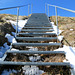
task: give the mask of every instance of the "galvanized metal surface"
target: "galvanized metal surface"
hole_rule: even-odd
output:
[[[33,41],[46,41],[49,40],[47,41],[53,40],[57,40],[59,38],[55,37],[16,37],[16,39],[20,40]]]
[[[12,43],[13,46],[61,46],[61,43]]]
[[[26,4],[26,5],[17,6],[13,7],[1,8],[0,11],[3,10],[11,9],[16,8],[25,7],[23,6],[28,6],[30,4]]]
[[[37,36],[46,35],[52,35],[50,36],[54,35],[53,36],[55,35],[56,37],[56,33],[19,33],[16,35],[25,35],[30,36],[28,35],[32,36],[30,35],[35,36],[33,35]]]
[[[24,26],[28,27],[52,27],[52,25],[48,24],[28,24]]]
[[[54,66],[70,66],[70,63],[68,62],[18,62],[6,61],[0,61],[0,65],[32,65],[43,66],[41,65],[45,66],[49,65]]]
[[[13,51],[8,51],[5,53],[17,53],[30,54],[60,54],[58,53],[62,54],[66,54],[65,53],[64,51],[48,51],[50,50],[46,51],[34,51],[22,50],[15,51],[11,50]]]
[[[53,7],[57,6],[55,7],[65,10],[70,12],[75,13],[75,11],[70,9],[65,8],[58,6],[49,4],[48,5]]]
[[[57,30],[57,37],[59,35],[59,31],[58,24],[58,20],[57,11],[57,7],[55,7],[56,16],[56,20]]]
[[[17,8],[17,20],[16,31],[16,35],[17,37],[18,30],[18,26],[19,14],[19,8]]]
[[[51,29],[48,29],[46,30],[47,29],[43,30],[39,29],[41,30],[37,29],[39,30],[33,29],[23,29],[20,31],[29,32],[51,32],[55,30]]]
[[[48,6],[48,18],[49,16],[49,4]]]
[[[29,16],[30,9],[30,5],[28,5],[28,14]]]
[[[53,29],[53,27],[24,27],[22,28],[31,29]]]

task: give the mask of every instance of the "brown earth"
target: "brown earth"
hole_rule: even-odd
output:
[[[8,33],[12,35],[11,32],[15,32],[14,28],[12,27],[11,23],[5,21],[7,20],[11,20],[15,21],[17,18],[17,16],[16,15],[6,14],[0,14],[0,46],[2,46],[5,42],[9,42],[8,41],[5,37],[6,33]],[[24,20],[28,18],[30,16],[19,16],[19,20],[20,19]]]
[[[64,36],[63,44],[64,43],[65,45],[69,45],[75,47],[75,17],[64,17],[58,16],[58,25],[60,30],[64,30],[63,33],[60,34]],[[50,18],[52,22],[54,22],[56,25],[56,17],[55,16],[51,16]],[[72,30],[71,31],[71,29],[72,29]]]

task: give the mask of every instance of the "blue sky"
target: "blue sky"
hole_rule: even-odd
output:
[[[45,3],[47,3],[59,6],[64,7],[70,9],[75,10],[75,0],[0,0],[0,8],[10,7],[22,5],[28,4],[30,4],[28,3],[33,4],[33,13],[45,13]],[[73,13],[62,10],[59,10],[58,8],[58,15],[61,16],[73,16],[71,17],[75,16],[75,14]],[[0,13],[14,14],[16,15],[17,10],[15,9],[12,9],[8,10],[0,11]],[[28,15],[28,10],[27,6],[20,9],[20,15]],[[53,7],[50,7],[50,16],[55,15],[55,12]]]

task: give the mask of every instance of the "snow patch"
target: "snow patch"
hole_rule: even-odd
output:
[[[16,49],[12,48],[11,51],[18,51],[20,50]]]
[[[23,27],[24,27],[28,20],[28,19],[24,20],[19,20],[18,23],[18,32],[20,32]],[[17,22],[10,20],[6,21],[9,22],[10,22],[15,30],[16,30],[16,28]]]
[[[70,29],[70,31],[73,31],[73,29]]]
[[[52,24],[54,31],[51,33],[56,33],[57,35],[57,26],[53,24],[55,23],[53,22],[49,22]],[[59,31],[58,35],[62,33],[63,31],[64,30],[59,30],[58,28],[58,33]]]
[[[29,51],[38,51],[38,48],[30,47],[28,48],[30,48]]]
[[[56,49],[55,51],[64,51],[66,54],[66,59],[69,61],[63,61],[66,62],[70,62],[72,69],[73,67],[74,75],[75,73],[75,58],[74,60],[75,56],[75,50],[72,50],[74,49],[70,46],[65,46],[64,44],[63,48]]]
[[[22,67],[24,75],[39,75],[43,73],[45,72],[41,70],[38,70],[40,69],[36,66],[30,66],[32,67],[28,66],[23,66],[25,67]]]
[[[40,56],[30,56],[29,59],[30,61],[34,62],[40,60]]]
[[[61,41],[63,40],[63,36],[58,36],[58,40]]]
[[[8,43],[4,43],[2,47],[0,47],[0,58],[1,58],[3,57],[5,52],[11,47],[6,44]],[[1,60],[1,59],[0,59],[0,60]]]
[[[16,39],[14,37],[7,33],[5,36],[8,40],[8,42],[13,43],[17,43]]]

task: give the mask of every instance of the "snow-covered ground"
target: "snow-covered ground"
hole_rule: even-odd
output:
[[[41,70],[38,70],[40,69],[36,66],[30,66],[32,67],[28,66],[23,66],[25,67],[22,67],[24,75],[39,75],[43,73],[45,72]]]
[[[0,61],[6,51],[11,47],[6,44],[8,43],[4,43],[3,46],[0,47]]]
[[[13,36],[11,36],[11,35],[7,33],[5,36],[5,38],[7,38],[9,43],[16,43],[17,42],[15,38],[16,33],[15,32],[11,32]],[[11,47],[6,44],[8,43],[4,43],[4,45],[0,47],[0,61],[1,59],[4,55],[4,53]],[[21,30],[27,22],[27,18],[26,20],[19,20],[18,25],[18,32],[22,31]],[[16,25],[17,23],[16,22],[11,20],[7,20],[7,22],[10,22],[15,30],[16,30]]]
[[[18,32],[22,31],[21,30],[27,22],[28,19],[24,20],[19,20],[18,23]],[[17,21],[16,23],[16,21],[8,20],[6,21],[9,22],[10,22],[15,30],[16,30]]]
[[[74,69],[72,70],[74,72],[74,75],[75,75],[75,59],[74,58],[75,58],[75,47],[65,46],[64,44],[63,48],[56,49],[55,51],[65,51],[66,54],[66,58],[68,61],[64,60],[64,62],[70,62],[71,66]],[[37,71],[34,71],[35,70],[35,68],[33,69],[33,68],[28,68],[28,69],[25,66],[23,67],[24,70],[26,68],[26,71],[24,72],[27,74],[30,72],[30,73],[32,72],[34,74],[34,72],[35,72],[36,75],[42,74],[41,73],[43,73],[44,71],[39,70],[38,67],[36,67]],[[11,47],[7,45],[7,43],[4,44],[2,47],[0,47],[0,58],[3,57],[4,53]],[[5,36],[11,44],[13,42],[13,43],[16,42],[16,39],[14,37],[15,36],[15,33],[14,32],[12,32],[13,36],[10,35],[10,34],[7,33]],[[18,32],[20,32],[21,30],[24,27],[25,23],[27,23],[27,20],[19,20],[19,22],[18,22]],[[30,61],[37,61],[38,59],[40,59],[40,56],[38,56],[35,58],[33,56],[29,57]],[[54,32],[51,33],[56,33],[57,34],[57,26],[55,26],[53,22],[51,22],[54,29]],[[13,27],[16,30],[16,22],[9,20],[8,22],[11,22],[12,25]],[[63,39],[63,36],[58,36],[58,39],[61,41]],[[59,35],[63,30],[59,30]],[[6,71],[4,71],[2,75],[5,75],[5,73]],[[32,47],[30,50],[32,50],[33,49],[34,50]],[[38,72],[39,74],[36,74]],[[15,48],[14,50],[16,50]],[[38,49],[35,49],[38,50]],[[8,71],[11,72],[11,71]],[[0,60],[2,60],[0,59]],[[30,71],[28,72],[28,71]],[[72,30],[72,29],[71,29]]]
[[[64,45],[63,48],[56,49],[55,51],[64,51],[66,54],[66,59],[69,61],[64,60],[64,62],[70,62],[72,68],[73,68],[71,72],[72,74],[70,75],[75,75],[75,58],[74,60],[75,56],[75,47],[68,46]],[[57,34],[57,26],[55,26],[53,22],[51,22],[54,29],[54,32],[52,32]],[[58,36],[59,41],[63,41],[62,40],[64,36]],[[64,30],[58,30],[58,31],[60,35],[63,31]],[[73,31],[73,29],[71,29],[69,30]]]

